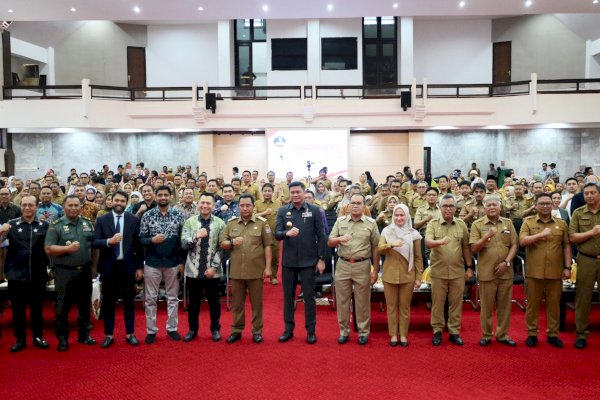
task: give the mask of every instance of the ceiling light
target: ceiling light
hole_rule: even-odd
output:
[[[136,14],[138,14],[142,11],[141,10],[139,6],[135,6],[134,5],[133,10]]]
[[[327,7],[328,10],[331,11],[333,10],[333,4],[328,4]]]
[[[398,3],[394,3],[393,6],[393,8],[398,8]]]
[[[466,2],[464,1],[460,1],[459,3],[459,7],[462,8],[464,8],[466,6]]]
[[[9,9],[8,12],[8,13],[12,13],[15,11],[13,9]]]
[[[533,5],[533,1],[532,0],[528,0],[526,1],[525,2],[525,7],[531,7]]]
[[[201,6],[199,6],[198,9],[198,11],[204,11],[204,8]]]
[[[76,12],[77,11],[75,7],[71,7],[70,10],[72,12]]]
[[[600,0],[593,0],[593,4],[598,4],[600,1]]]
[[[266,4],[262,6],[262,10],[265,12],[268,12],[269,9],[268,4],[267,6]]]

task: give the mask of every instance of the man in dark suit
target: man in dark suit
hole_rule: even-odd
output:
[[[291,182],[289,186],[290,204],[279,208],[276,219],[276,239],[283,240],[282,275],[284,298],[284,312],[285,330],[279,338],[279,342],[285,342],[292,338],[295,325],[294,316],[294,305],[298,276],[300,276],[305,305],[305,317],[307,333],[307,343],[312,344],[316,343],[315,327],[316,323],[315,283],[315,265],[319,272],[323,273],[325,266],[324,259],[327,249],[320,207],[304,202],[304,184],[300,182]]]
[[[143,250],[139,238],[139,218],[132,214],[124,212],[128,198],[127,193],[119,190],[113,196],[113,206],[111,212],[100,217],[96,222],[92,246],[100,250],[98,265],[98,271],[101,275],[103,299],[101,313],[104,319],[104,329],[105,337],[101,345],[102,348],[109,348],[114,342],[113,335],[115,320],[115,303],[122,294],[126,332],[126,342],[134,346],[140,344],[134,333],[134,326],[135,312],[134,308],[135,286],[135,280],[143,277]]]

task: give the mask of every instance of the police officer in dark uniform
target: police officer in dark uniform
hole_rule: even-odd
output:
[[[8,280],[8,288],[13,308],[13,326],[16,342],[9,351],[16,352],[23,350],[26,346],[26,305],[30,303],[31,323],[33,334],[33,346],[45,349],[50,347],[42,335],[43,317],[43,307],[42,303],[48,276],[47,274],[48,258],[44,251],[44,241],[49,223],[35,219],[36,209],[36,200],[34,196],[24,196],[21,201],[21,208],[22,216],[11,220],[0,227],[0,242],[7,238],[9,243],[4,271],[0,270],[0,280],[5,273]]]
[[[56,334],[59,341],[57,351],[66,351],[68,347],[69,328],[68,323],[68,315],[73,303],[77,304],[79,313],[78,318],[78,342],[93,346],[97,342],[89,335],[87,327],[90,321],[91,296],[92,288],[92,273],[91,246],[94,227],[90,220],[80,216],[81,204],[78,198],[72,194],[65,198],[64,207],[65,216],[57,220],[49,227],[45,242],[45,249],[47,254],[54,257],[55,273],[55,283],[57,291],[56,312]]]

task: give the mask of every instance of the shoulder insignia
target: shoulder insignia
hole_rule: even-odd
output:
[[[375,219],[372,218],[368,216],[365,216],[366,221],[373,223],[376,223]]]
[[[60,218],[52,222],[52,225],[56,225],[60,223],[62,219],[63,218]]]
[[[89,218],[82,216],[80,216],[82,220],[86,221],[91,223],[92,222]]]
[[[240,217],[235,216],[231,216],[233,217],[229,218],[227,222],[233,221],[239,218]]]
[[[257,219],[261,221],[266,222],[267,220],[267,219],[261,216],[256,216]]]

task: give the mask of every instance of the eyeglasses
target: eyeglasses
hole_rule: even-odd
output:
[[[441,208],[448,209],[457,207],[454,205],[442,205]]]
[[[542,202],[544,203],[539,203],[536,205],[541,206],[550,206],[554,205],[550,202]]]

